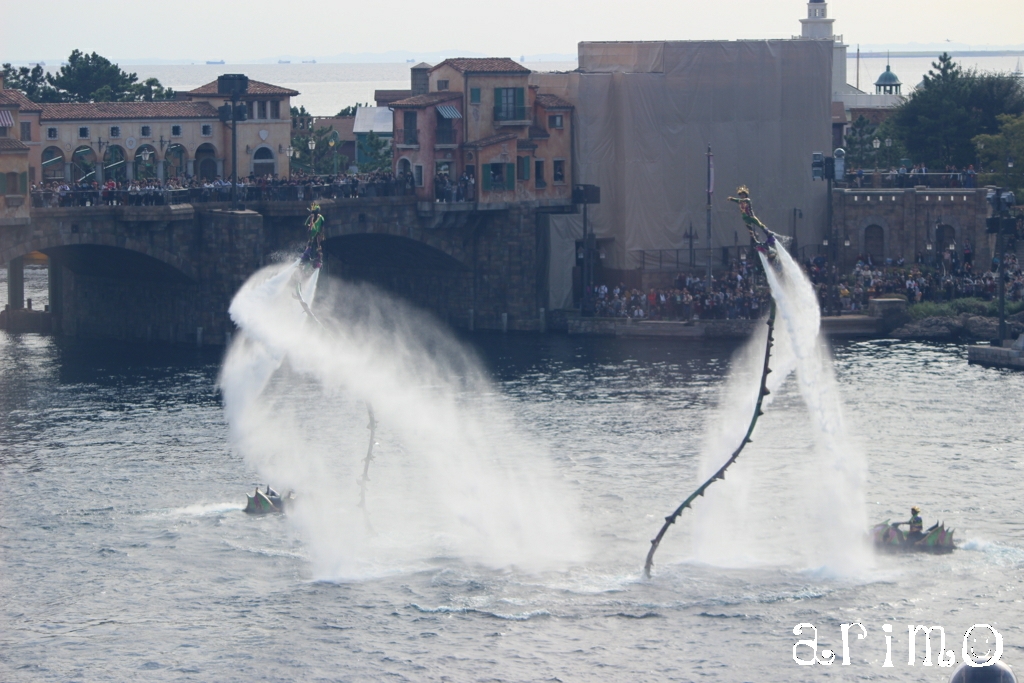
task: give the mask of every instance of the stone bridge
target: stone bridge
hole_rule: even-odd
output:
[[[268,202],[247,205],[241,212],[220,204],[187,204],[164,206],[99,206],[33,209],[29,224],[0,225],[0,260],[9,266],[9,300],[14,308],[22,306],[22,257],[37,250],[49,256],[49,295],[54,331],[69,336],[180,343],[223,344],[234,328],[226,313],[232,296],[252,273],[270,262],[297,257],[304,244],[307,202]],[[573,206],[529,203],[479,205],[418,203],[414,197],[319,200],[325,219],[325,273],[337,279],[371,282],[410,301],[458,328],[536,330],[542,327],[541,310],[547,298],[547,213],[571,211]]]

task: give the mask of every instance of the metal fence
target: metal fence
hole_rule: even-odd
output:
[[[32,191],[31,195],[33,208],[98,206],[108,205],[144,206],[220,202],[231,202],[231,186],[223,186],[216,188],[195,188],[179,189],[157,188],[142,188],[134,190],[81,189]],[[364,182],[347,182],[324,184],[249,186],[239,187],[239,200],[243,202],[294,201],[383,197],[392,196],[412,196],[415,190],[400,180],[377,180]]]
[[[965,172],[939,173],[924,173],[889,171],[863,169],[863,175],[859,175],[855,172],[848,173],[843,180],[837,182],[836,186],[851,189],[909,189],[922,186],[931,189],[972,189],[983,186],[988,179],[987,175],[970,174]]]

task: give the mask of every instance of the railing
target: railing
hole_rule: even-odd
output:
[[[103,190],[35,191],[31,193],[32,206],[36,208],[106,206],[158,206],[178,204],[195,204],[231,201],[231,187],[216,188],[156,189],[134,191],[128,190]],[[239,188],[239,201],[244,202],[303,201],[325,199],[347,199],[413,195],[415,190],[400,180],[349,182],[322,184],[267,186],[245,186]]]
[[[527,113],[527,107],[523,106],[507,106],[499,105],[494,107],[494,121],[523,121],[531,119]]]
[[[915,187],[922,186],[932,189],[973,189],[984,185],[975,174],[969,174],[965,172],[947,173],[915,173],[909,172],[901,174],[893,171],[881,171],[877,173],[873,170],[864,169],[862,177],[854,172],[848,173],[842,181],[837,182],[837,186],[852,189],[910,189]]]
[[[400,140],[399,144],[406,145],[419,145],[419,129],[401,129],[395,132],[395,139]]]
[[[457,132],[454,128],[447,129],[437,128],[435,134],[435,144],[456,144]]]

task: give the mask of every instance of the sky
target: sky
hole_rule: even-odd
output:
[[[800,31],[799,19],[807,16],[805,0],[518,0],[511,2],[449,0],[439,3],[405,0],[346,2],[311,0],[298,5],[267,0],[226,1],[176,0],[172,3],[133,5],[111,0],[47,0],[44,8],[31,2],[6,2],[0,28],[0,61],[60,60],[76,48],[96,52],[121,63],[151,60],[172,60],[186,63],[220,58],[235,63],[288,56],[324,60],[344,54],[400,51],[432,53],[454,51],[500,56],[575,54],[579,40],[667,40],[788,38]],[[852,47],[903,50],[922,45],[950,44],[951,49],[1024,47],[1024,0],[831,0],[828,15],[836,19],[835,30]]]

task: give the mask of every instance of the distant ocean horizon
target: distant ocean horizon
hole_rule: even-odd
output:
[[[122,68],[136,73],[140,79],[155,77],[165,86],[181,91],[194,88],[214,80],[223,73],[241,72],[253,79],[296,90],[301,94],[292,99],[293,106],[305,106],[306,110],[315,116],[332,116],[345,107],[358,103],[373,105],[375,89],[408,89],[410,85],[410,69],[413,63],[313,63],[245,64],[182,64],[176,65],[154,64],[138,65],[122,64]],[[919,84],[937,57],[893,56],[888,62],[904,85],[904,94]],[[1024,59],[1014,55],[957,56],[956,61],[964,67],[987,71],[1013,72]],[[884,57],[862,57],[860,61],[860,88],[866,92],[873,92],[873,83],[885,69],[887,61]],[[535,62],[525,61],[524,65],[536,71],[570,71],[578,68],[575,61],[557,62],[551,61]],[[852,85],[857,85],[857,61],[854,53],[849,55],[847,79]]]

